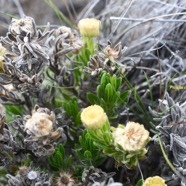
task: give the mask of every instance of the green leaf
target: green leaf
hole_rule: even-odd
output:
[[[100,85],[105,86],[106,86],[106,84],[110,82],[109,79],[108,74],[105,72],[104,72],[101,78]]]
[[[83,62],[84,62],[85,65],[88,61],[89,60],[84,57],[85,54],[82,53],[81,55],[78,55],[78,59],[79,57],[78,61]],[[82,50],[82,52],[83,52],[83,51]]]
[[[137,182],[136,186],[142,186],[143,184],[143,180],[141,179]]]
[[[86,129],[81,136],[79,138],[79,144],[76,144],[75,149],[76,154],[80,161],[81,161],[88,166],[90,166],[92,165],[94,166],[101,165],[99,164],[105,160],[105,156],[103,156],[103,155],[100,148],[99,150],[96,145],[95,146],[94,141],[90,134],[89,134]]]
[[[88,62],[90,58],[91,53],[89,49],[85,49],[85,54],[87,61]]]
[[[104,148],[104,153],[112,157],[113,157],[117,158],[115,157],[121,154],[121,152],[117,152],[113,146],[109,146],[106,148]]]
[[[5,107],[6,111],[7,111],[15,115],[21,115],[22,113],[22,106],[18,105],[5,105]]]
[[[100,142],[96,141],[98,142],[94,141],[94,143],[93,143],[96,147],[100,149],[104,149],[105,145],[105,143],[102,143],[99,141]]]
[[[108,108],[107,105],[107,102],[102,98],[100,98],[100,105],[104,108],[105,112]]]
[[[77,99],[78,98],[74,97],[70,100],[65,102],[64,107],[65,112],[66,110],[67,115],[73,119],[73,122],[77,125],[75,126],[80,126],[81,122],[80,117],[80,113],[78,105]]]
[[[67,158],[66,163],[66,169],[71,166],[72,162],[72,155],[71,155]]]
[[[117,80],[117,84],[115,90],[118,91],[119,87],[120,87],[122,82],[122,78],[118,78]]]
[[[94,104],[98,103],[98,99],[97,96],[90,92],[87,93],[87,97],[88,101],[92,104]]]
[[[110,131],[110,124],[108,120],[103,126],[102,130],[105,131]]]
[[[117,113],[121,112],[120,111],[119,109],[122,107],[123,103],[125,103],[127,100],[129,96],[129,92],[127,91],[126,91],[121,94],[120,93],[119,89],[120,89],[122,81],[122,79],[120,76],[119,78],[115,75],[111,76],[110,74],[106,72],[102,72],[100,82],[96,89],[96,94],[91,93],[87,93],[87,97],[88,101],[92,104],[97,104],[101,106],[104,110],[110,119],[117,119],[118,115]]]
[[[105,143],[109,145],[111,141],[112,137],[111,132],[109,131],[105,131],[107,132],[103,133],[103,135],[104,141],[107,142]]]
[[[112,86],[116,91],[117,83],[117,78],[115,74],[110,78],[110,81]]]
[[[55,99],[55,103],[54,104],[55,108],[58,108],[62,106],[64,102],[65,101],[61,99],[56,97]]]
[[[150,81],[148,78],[147,74],[144,72],[145,77],[148,84],[148,88],[150,92],[150,94],[151,106],[154,107],[154,103],[152,90],[151,86]]]
[[[92,158],[92,155],[90,151],[86,150],[84,153],[85,158],[90,159]]]
[[[62,169],[62,170],[69,169],[70,169],[72,158],[70,155],[66,160],[65,157],[65,151],[63,146],[62,145],[58,145],[60,146],[56,147],[55,152],[53,154],[49,156],[48,161],[50,166],[53,170],[58,171]]]
[[[0,174],[1,176],[4,175],[8,174],[7,170],[3,167],[1,165],[0,170]]]
[[[81,116],[80,118],[81,112],[80,112],[76,115],[75,120],[75,122],[77,125],[79,127],[81,123]]]
[[[23,107],[19,105],[5,105],[6,115],[6,122],[9,122],[13,120],[14,116],[18,115],[22,115],[22,113]]]
[[[97,88],[97,95],[99,99],[106,97],[105,96],[104,92],[105,94],[105,89],[102,85],[98,85]]]
[[[129,91],[126,91],[120,94],[120,98],[122,102],[122,103],[126,103],[126,102],[128,99],[129,95]]]
[[[105,101],[110,102],[113,98],[113,89],[110,83],[106,85],[105,92],[107,100]]]

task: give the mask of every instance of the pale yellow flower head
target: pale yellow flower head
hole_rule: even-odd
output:
[[[84,126],[89,129],[97,129],[102,128],[102,127],[108,119],[106,114],[103,109],[103,108],[97,105],[93,105],[91,106],[90,106],[84,109],[81,114],[81,120]]]
[[[1,42],[0,45],[0,56],[3,56],[6,52],[6,48],[2,46]]]
[[[145,146],[149,140],[149,132],[145,129],[143,125],[141,125],[138,123],[132,122],[128,122],[125,128],[121,128],[120,126],[117,128],[116,129],[113,133],[114,142],[117,144],[118,144],[126,151],[132,152],[136,152],[142,150]]]
[[[3,56],[6,52],[6,48],[3,47],[1,43],[0,44],[0,71],[3,71],[3,63],[4,57]]]
[[[95,37],[99,35],[101,27],[101,22],[99,20],[92,18],[84,18],[86,19],[81,19],[78,24],[78,27],[82,36],[93,37]]]
[[[153,176],[155,177],[151,177],[147,178],[143,184],[143,186],[167,186],[167,184],[165,184],[165,180],[158,176]]]

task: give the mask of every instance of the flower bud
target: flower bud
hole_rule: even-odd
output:
[[[78,24],[78,27],[82,36],[93,37],[95,37],[99,35],[101,26],[101,22],[99,20],[92,18],[84,18],[86,19],[81,19]]]
[[[151,177],[147,178],[143,184],[143,186],[167,186],[167,184],[165,184],[165,180],[158,176],[153,176],[155,177]]]
[[[89,129],[98,129],[102,128],[104,124],[108,121],[108,118],[102,107],[101,107],[97,105],[94,105],[90,106],[84,109],[81,114],[81,121],[82,121],[84,126]]]
[[[145,146],[149,140],[149,132],[145,129],[143,125],[141,125],[138,123],[132,122],[128,122],[125,128],[120,126],[113,131],[113,135],[114,141],[115,143],[120,145],[125,151],[132,152],[136,152],[142,150]]]

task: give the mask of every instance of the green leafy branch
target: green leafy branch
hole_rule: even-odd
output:
[[[69,117],[71,117],[76,126],[79,127],[81,124],[80,115],[80,111],[78,105],[77,99],[78,98],[74,97],[69,101],[65,102],[64,107],[64,109]]]
[[[125,82],[129,88],[132,92],[133,93],[133,97],[132,97],[134,100],[136,104],[134,105],[138,108],[136,109],[132,108],[131,105],[127,105],[134,114],[137,117],[141,120],[142,120],[144,125],[145,125],[146,128],[150,128],[154,129],[155,128],[152,123],[154,122],[153,119],[153,117],[151,115],[143,102],[143,101],[139,95],[135,87],[134,88],[125,76],[124,78]],[[148,81],[147,77],[146,78]],[[150,86],[149,84],[148,86]]]
[[[71,167],[72,160],[72,156],[71,155],[67,158],[65,158],[65,150],[63,146],[62,145],[58,145],[60,146],[56,147],[55,151],[51,156],[50,155],[48,159],[50,167],[55,171],[64,170],[69,170]]]
[[[92,166],[98,166],[102,164],[106,159],[107,158],[103,155],[102,151],[95,146],[93,140],[87,131],[85,130],[81,136],[79,138],[79,144],[76,145],[75,151],[77,156],[81,162],[85,165],[89,167]]]
[[[22,115],[23,107],[24,106],[20,105],[6,104],[8,105],[3,105],[5,106],[6,114],[6,122],[9,122],[13,120],[16,115]]]
[[[109,122],[106,122],[103,126],[102,128],[94,130],[90,129],[87,129],[88,134],[89,134],[92,139],[94,143],[93,144],[106,155],[115,159],[116,163],[116,167],[118,167],[122,165],[123,164],[128,168],[130,169],[136,167],[138,163],[139,160],[144,158],[144,157],[147,152],[148,151],[144,148],[141,149],[141,150],[134,152],[125,151],[119,144],[115,144],[114,141],[111,130]]]
[[[121,92],[120,89],[122,85],[122,78],[115,75],[111,76],[109,73],[103,72],[102,76],[101,77],[100,83],[97,87],[96,94],[89,92],[87,93],[87,97],[88,101],[92,104],[97,104],[101,106],[105,111],[109,117],[110,119],[114,119],[118,117],[117,112],[118,114],[118,109],[124,104],[125,104],[128,99],[129,93],[129,91],[127,91]]]

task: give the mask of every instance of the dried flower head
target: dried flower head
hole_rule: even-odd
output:
[[[87,67],[86,67],[85,71],[91,74],[91,76],[95,76],[99,75],[102,71],[104,67],[103,60],[97,55],[95,55],[91,57],[90,60],[87,65],[89,66]]]
[[[55,182],[55,186],[74,186],[75,184],[75,179],[73,178],[71,173],[62,171],[63,172],[60,172],[58,177],[56,177]]]
[[[93,167],[88,168],[90,169],[85,169],[83,172],[82,176],[82,180],[83,186],[85,185],[88,186],[94,186],[92,185],[96,184],[101,186],[106,184],[103,183],[107,182],[108,179],[115,175],[115,172],[113,172],[107,173],[103,171],[100,169]]]
[[[92,18],[84,18],[86,19],[81,19],[78,24],[78,27],[82,36],[93,37],[95,37],[99,35],[101,26],[101,22],[99,20]]]
[[[28,175],[29,169],[27,166],[22,166],[20,167],[19,168],[19,169],[17,173],[18,174],[21,176],[25,176],[27,173]]]
[[[63,87],[72,87],[74,84],[74,78],[73,71],[72,71],[66,68],[68,67],[64,66],[62,67],[61,68],[59,73],[60,74],[56,76],[56,81],[61,87],[65,86]]]
[[[70,38],[70,39],[74,38],[74,35],[71,28],[66,26],[62,26],[58,28],[55,32],[55,34],[57,37],[63,34],[67,36],[66,37]]]
[[[142,150],[145,146],[149,140],[149,132],[145,129],[143,125],[141,125],[138,123],[132,122],[128,122],[125,128],[121,128],[121,126],[119,126],[114,132],[113,130],[113,135],[114,141],[115,143],[120,145],[125,151],[134,152],[136,152]]]
[[[77,38],[73,40],[71,44],[72,49],[73,47],[72,53],[74,54],[78,54],[81,50],[83,48],[84,44],[83,40],[79,38]]]
[[[102,127],[108,120],[107,116],[102,107],[101,107],[97,105],[94,105],[90,106],[84,109],[81,114],[81,119],[83,123],[84,126],[89,129],[97,129],[102,128]]]
[[[33,19],[34,18],[26,17],[18,20],[13,18],[11,25],[9,27],[9,31],[5,37],[1,37],[2,44],[6,47],[7,51],[4,57],[3,70],[4,74],[0,76],[4,76],[9,77],[9,79],[4,81],[2,84],[9,84],[6,82],[11,80],[11,82],[17,90],[21,90],[23,92],[35,92],[39,91],[41,84],[43,80],[43,68],[49,63],[49,59],[48,50],[49,49],[47,41],[49,37],[53,32],[53,30],[49,31],[48,27],[42,32],[37,28]]]
[[[111,74],[119,74],[123,73],[125,69],[121,65],[121,63],[118,63],[119,58],[121,57],[126,48],[126,46],[123,50],[121,43],[120,42],[114,46],[113,47],[111,42],[108,42],[106,46],[104,46],[102,50],[96,52],[97,54],[90,58],[90,60],[88,63],[88,67],[86,67],[86,71],[92,75],[93,76],[99,75],[102,70],[104,70],[110,73]]]
[[[26,34],[30,33],[32,37],[33,36],[34,36],[36,32],[35,23],[34,19],[30,17],[25,16],[24,18],[20,19],[12,19],[12,20],[11,24],[9,28],[9,32],[15,37],[18,35],[21,35],[26,36]]]
[[[103,50],[104,55],[109,58],[112,60],[110,61],[114,61],[116,59],[120,58],[123,52],[121,42],[117,43],[113,48],[112,45],[109,41],[108,44]]]
[[[67,138],[59,138],[63,136],[63,128],[57,126],[55,119],[55,114],[47,108],[43,108],[39,107],[36,105],[33,111],[31,116],[29,115],[28,115],[24,117],[24,121],[22,122],[19,121],[14,123],[15,126],[21,128],[19,129],[23,131],[22,133],[24,136],[24,141],[23,143],[25,144],[26,148],[30,149],[37,157],[46,156],[47,156],[53,153],[58,141],[57,140],[61,141],[61,142]],[[26,135],[25,133],[26,130]]]
[[[76,54],[81,50],[84,45],[84,43],[80,37],[78,35],[77,31],[74,30],[70,28],[65,26],[62,26],[55,30],[55,37],[51,37],[49,44],[52,48],[51,53],[52,62],[55,63],[52,65],[55,65],[57,63],[56,60],[68,53],[71,52],[74,54]]]
[[[44,185],[48,186],[51,185],[49,175],[46,173],[41,172],[34,170],[30,167],[22,166],[22,168],[21,166],[15,176],[8,174],[6,176],[8,180],[8,184],[9,186],[13,186],[30,185]]]
[[[155,177],[151,177],[147,178],[143,184],[143,186],[167,186],[167,184],[165,184],[165,180],[162,178],[158,176],[153,176]]]
[[[45,113],[40,112],[36,112],[30,117],[32,118],[29,118],[25,124],[25,130],[26,130],[28,134],[32,134],[38,137],[49,135],[52,132],[53,128],[53,115],[49,115]]]
[[[49,135],[52,139],[59,137],[59,134],[60,130],[58,130],[54,131],[55,115],[53,111],[51,111],[47,108],[43,108],[36,105],[33,111],[32,112],[32,116],[29,115],[25,116],[26,122],[24,125],[24,129],[26,130],[28,134],[37,137],[44,137]]]

